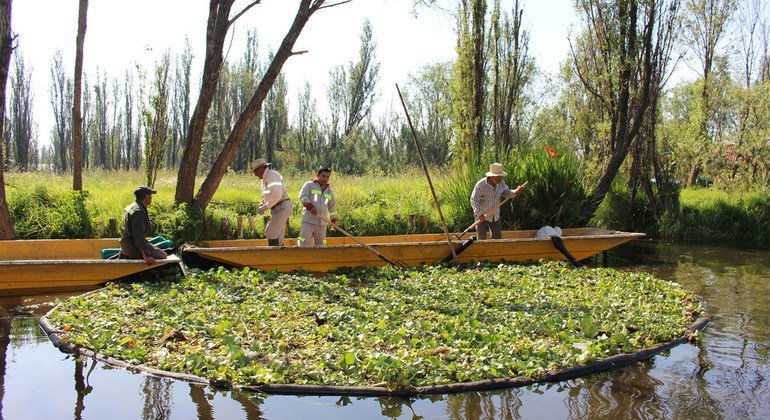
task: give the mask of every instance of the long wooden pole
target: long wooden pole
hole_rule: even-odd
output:
[[[442,225],[455,265],[458,264],[455,248],[452,242],[445,219],[442,212],[439,200],[438,199],[426,164],[413,125],[404,100],[397,83],[396,88],[398,93],[412,134],[416,149],[429,184],[440,218]]]
[[[511,194],[483,216],[485,220],[494,214],[495,211],[508,201],[518,195],[518,193],[514,194]],[[464,235],[472,229],[474,228],[482,222],[481,219],[478,219],[470,226],[463,231],[463,232],[456,236],[460,241]],[[521,191],[521,189],[525,187],[528,183],[527,181],[518,187],[517,186],[517,190]]]
[[[329,224],[336,229],[355,242],[374,254],[381,259],[390,264],[394,266],[398,266],[400,265],[389,259],[367,244],[354,237],[354,236],[331,221],[326,214],[319,216]]]

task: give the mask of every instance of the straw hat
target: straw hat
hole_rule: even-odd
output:
[[[260,158],[262,157],[258,158],[252,162],[251,163],[251,170],[253,171],[257,169],[258,168],[265,166],[270,166],[271,164],[267,162],[262,158]]]
[[[487,172],[485,176],[489,177],[500,176],[507,176],[506,172],[503,171],[503,167],[502,164],[498,163],[492,163],[490,166],[489,172]]]

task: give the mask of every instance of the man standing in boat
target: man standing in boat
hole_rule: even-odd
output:
[[[504,199],[513,194],[517,194],[523,190],[525,186],[521,185],[512,191],[506,184],[503,177],[507,175],[503,170],[502,164],[498,163],[494,163],[490,165],[490,170],[485,174],[485,178],[480,179],[476,184],[472,192],[470,199],[470,203],[474,213],[474,217],[478,222],[476,228],[478,239],[483,240],[487,238],[487,231],[491,231],[491,239],[500,239],[502,230],[499,206],[501,199]],[[495,211],[488,219],[485,215],[494,209]]]
[[[265,236],[267,237],[269,246],[282,246],[286,231],[287,222],[291,213],[292,203],[288,195],[287,187],[283,178],[278,172],[269,168],[271,164],[267,162],[262,158],[258,158],[251,163],[251,169],[255,176],[259,177],[262,182],[261,192],[262,198],[260,205],[257,211],[261,215],[270,209],[271,215],[270,219],[265,228]]]
[[[335,225],[337,220],[336,203],[336,199],[329,183],[331,171],[328,167],[320,167],[317,172],[316,178],[305,183],[302,188],[299,195],[299,200],[304,207],[300,234],[297,242],[299,246],[318,245],[323,245],[326,241],[327,220],[331,221]]]
[[[126,207],[122,223],[122,232],[120,241],[121,249],[121,256],[134,259],[142,259],[149,264],[155,263],[157,259],[167,259],[166,253],[154,245],[149,243],[146,238],[152,234],[152,228],[147,209],[152,204],[152,197],[157,191],[147,186],[139,186],[133,191],[137,200]]]

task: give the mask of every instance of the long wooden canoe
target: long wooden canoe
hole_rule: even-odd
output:
[[[210,241],[197,246],[184,248],[182,256],[186,263],[194,266],[196,262],[205,261],[236,267],[250,267],[268,270],[288,271],[301,270],[320,273],[344,267],[376,267],[388,264],[369,250],[346,237],[328,237],[326,245],[314,247],[297,247],[295,239],[287,239],[282,247],[269,247],[266,240],[228,240]],[[531,260],[548,259],[558,260],[566,258],[553,244],[550,238],[535,238],[536,230],[504,231],[500,240],[478,240],[458,255],[459,263],[487,261],[491,262],[508,261],[522,262]],[[357,238],[391,260],[407,266],[418,266],[442,261],[451,253],[445,234],[415,234],[411,235],[373,236]],[[567,250],[579,261],[629,241],[644,236],[644,234],[612,231],[595,228],[563,229],[562,240]],[[457,248],[464,242],[457,240],[452,243]]]
[[[156,264],[149,265],[142,260],[105,260],[100,258],[100,250],[106,248],[120,248],[118,239],[76,239],[74,240],[24,240],[0,241],[0,296],[18,296],[42,293],[93,289],[108,281],[119,279],[141,272],[170,264],[181,265],[181,260],[173,254],[166,260],[159,260]]]

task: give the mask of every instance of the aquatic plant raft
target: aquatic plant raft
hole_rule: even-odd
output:
[[[400,395],[454,392],[525,385],[536,381],[560,380],[633,362],[694,338],[707,322],[699,300],[678,285],[643,273],[626,273],[610,269],[571,269],[563,263],[545,263],[537,265],[478,265],[459,269],[443,267],[365,269],[320,278],[300,273],[287,274],[249,270],[197,272],[176,282],[117,284],[62,302],[40,322],[59,349],[98,357],[109,363],[150,373],[224,386],[278,393],[371,395]]]

